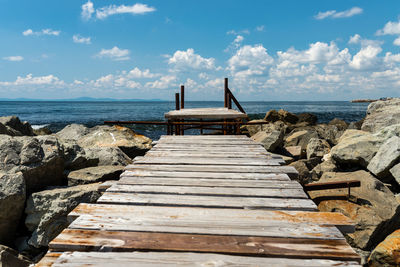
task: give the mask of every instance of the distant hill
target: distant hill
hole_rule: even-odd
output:
[[[61,101],[82,102],[106,102],[104,101],[111,102],[109,101],[116,102],[127,102],[125,101],[131,102],[148,101],[155,102],[162,101],[166,101],[168,100],[156,99],[123,99],[103,98],[82,97],[77,97],[79,98],[63,99],[41,99],[21,98],[17,98],[13,99],[9,98],[0,98],[0,101]]]

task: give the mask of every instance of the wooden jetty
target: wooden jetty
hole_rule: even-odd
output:
[[[57,267],[74,266],[256,266],[359,266],[360,258],[346,242],[342,233],[354,232],[353,222],[340,213],[318,212],[316,205],[310,200],[300,184],[288,177],[296,175],[296,170],[289,166],[283,166],[280,158],[268,152],[259,144],[244,136],[236,135],[215,136],[162,136],[155,146],[143,157],[137,158],[132,165],[127,166],[119,181],[112,184],[95,204],[79,204],[69,215],[70,225],[49,244],[49,253],[36,265]]]

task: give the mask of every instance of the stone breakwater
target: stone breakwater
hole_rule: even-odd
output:
[[[264,119],[268,124],[243,126],[241,130],[263,145],[269,151],[282,155],[287,164],[294,166],[299,172],[298,180],[303,184],[318,182],[353,180],[361,180],[361,187],[352,189],[352,197],[350,201],[334,197],[346,193],[341,189],[310,192],[310,196],[317,203],[320,210],[341,212],[356,222],[356,231],[346,236],[349,243],[364,257],[364,261],[373,266],[397,266],[400,262],[397,251],[400,246],[399,230],[400,226],[400,98],[384,101],[378,101],[369,105],[366,116],[362,121],[349,123],[336,119],[326,124],[317,124],[318,118],[311,114],[293,114],[283,110],[267,112]],[[117,179],[125,166],[130,163],[135,156],[142,155],[151,148],[151,140],[124,127],[114,126],[99,126],[88,128],[82,125],[72,124],[53,134],[44,129],[34,130],[29,124],[12,117],[0,117],[0,245],[0,259],[4,266],[25,266],[40,259],[46,250],[49,242],[68,225],[67,214],[81,202],[95,202],[100,195],[100,182]]]
[[[41,258],[47,249],[48,243],[68,225],[67,214],[80,203],[84,202],[88,203],[96,201],[100,196],[100,183],[106,180],[118,179],[124,167],[132,162],[133,158],[138,155],[142,155],[151,148],[152,140],[142,135],[137,134],[128,128],[116,126],[98,126],[91,128],[75,124],[69,125],[57,133],[52,134],[44,130],[33,130],[28,122],[22,122],[15,116],[0,117],[0,245],[0,262],[5,266],[27,266]]]
[[[346,235],[347,240],[364,258],[364,262],[374,266],[400,266],[400,258],[398,254],[400,246],[400,239],[397,231],[400,227],[400,99],[391,99],[384,101],[377,101],[369,105],[366,116],[362,121],[350,123],[336,119],[326,124],[317,124],[317,118],[311,114],[300,114],[296,115],[283,110],[276,111],[272,110],[268,112],[263,120],[270,123],[263,125],[254,125],[243,127],[242,131],[247,133],[255,140],[262,143],[267,150],[282,155],[288,164],[295,167],[300,174],[298,178],[301,183],[324,182],[352,180],[361,180],[361,187],[350,190],[354,199],[350,201],[341,199],[335,196],[347,194],[345,189],[327,190],[310,192],[310,196],[318,205],[319,211],[331,211],[340,212],[355,221],[356,229],[354,233]],[[394,232],[393,237],[389,235]]]

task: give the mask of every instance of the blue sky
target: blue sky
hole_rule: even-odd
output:
[[[187,100],[222,100],[223,78],[230,77],[230,86],[239,100],[348,100],[356,98],[375,98],[400,95],[400,1],[270,1],[189,1],[112,1],[88,0],[82,1],[28,1],[0,0],[0,98],[16,98],[21,97],[55,99],[87,96],[94,97],[137,98],[145,99],[156,98],[172,100],[180,84],[186,84]]]

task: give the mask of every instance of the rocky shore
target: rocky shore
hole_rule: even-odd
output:
[[[261,143],[268,151],[282,155],[287,164],[295,167],[299,172],[298,180],[302,184],[321,182],[356,180],[361,181],[361,187],[351,189],[351,199],[339,198],[348,190],[336,189],[310,192],[310,197],[317,203],[320,210],[341,212],[355,221],[356,229],[354,233],[346,235],[348,241],[371,266],[396,266],[400,264],[399,250],[400,246],[400,145],[400,99],[392,99],[384,101],[376,101],[369,105],[366,116],[362,121],[348,123],[337,118],[326,124],[318,124],[318,118],[311,114],[293,114],[283,110],[267,112],[262,125],[250,125],[242,127],[242,133]],[[152,140],[127,128],[118,126],[98,126],[91,128],[75,124],[69,125],[57,133],[52,133],[45,129],[33,130],[28,122],[21,122],[16,116],[0,117],[0,262],[5,266],[27,266],[41,258],[47,249],[48,243],[68,225],[67,214],[81,202],[95,202],[102,192],[101,182],[117,179],[125,166],[130,163],[135,156],[142,155],[151,148]]]

